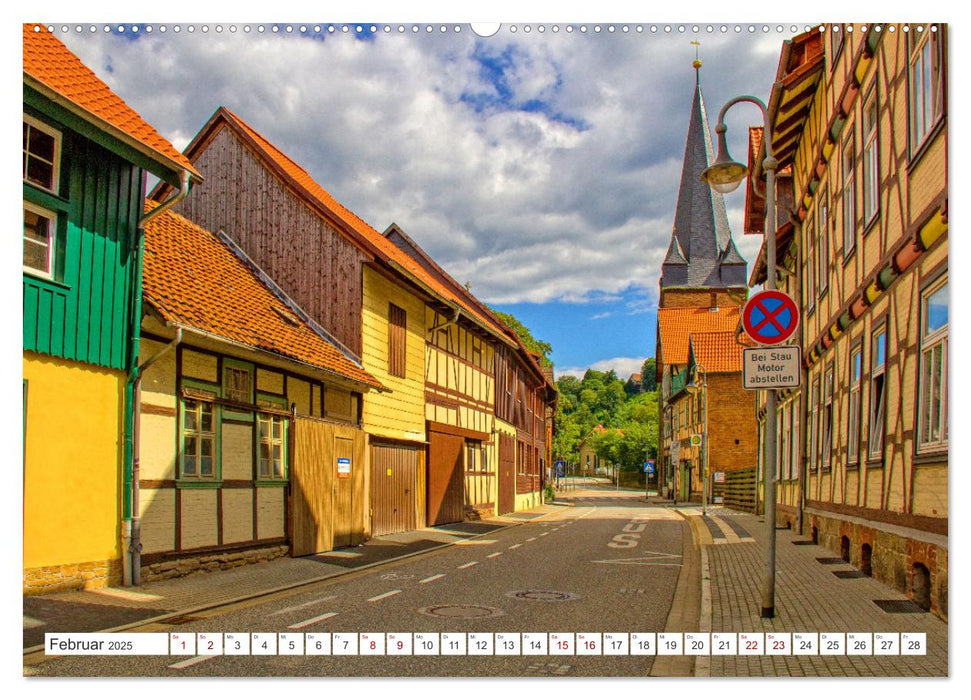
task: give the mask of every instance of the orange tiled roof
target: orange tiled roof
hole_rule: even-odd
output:
[[[662,308],[658,309],[658,332],[662,354],[661,361],[666,365],[676,364],[680,365],[687,364],[690,334],[717,331],[734,331],[740,319],[740,307],[730,306],[711,310],[707,307],[692,307]]]
[[[430,274],[416,261],[355,214],[341,204],[312,178],[304,169],[226,107],[220,107],[216,118],[209,123],[214,124],[220,115],[247,135],[252,143],[288,178],[303,192],[304,197],[332,212],[352,228],[379,256],[401,268],[440,298],[459,306],[479,323],[497,335],[511,337],[503,330]]]
[[[257,349],[309,364],[351,380],[379,388],[383,386],[359,365],[318,334],[305,322],[293,313],[219,237],[171,211],[167,211],[146,223],[143,291],[145,298],[167,321]],[[153,209],[158,204],[148,201],[145,210]]]
[[[87,119],[101,126],[105,124],[117,130],[143,147],[151,158],[172,170],[186,169],[198,180],[202,179],[186,157],[121,99],[91,70],[42,24],[23,24],[23,69],[26,80],[28,76],[67,101]]]
[[[700,364],[707,373],[742,372],[743,346],[737,342],[733,331],[710,331],[692,333],[690,337],[691,352],[696,364]]]

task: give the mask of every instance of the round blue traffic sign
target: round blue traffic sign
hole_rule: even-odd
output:
[[[775,290],[764,290],[754,295],[746,304],[742,313],[742,323],[744,331],[756,342],[763,345],[775,345],[783,343],[791,337],[798,326],[799,312],[794,300],[785,293]]]

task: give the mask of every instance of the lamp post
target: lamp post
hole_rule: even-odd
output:
[[[728,152],[725,136],[727,128],[724,122],[724,115],[730,107],[741,102],[748,102],[760,108],[763,119],[763,144],[766,151],[762,166],[766,176],[765,198],[766,202],[765,229],[766,262],[767,272],[766,289],[776,290],[776,201],[775,178],[778,162],[773,154],[771,128],[767,107],[760,99],[750,96],[739,96],[727,102],[719,112],[716,130],[718,141],[718,152],[715,162],[701,173],[701,178],[717,192],[725,194],[734,191],[747,174],[749,169],[743,164],[733,161]],[[766,432],[764,466],[765,516],[767,531],[766,563],[763,581],[761,618],[774,618],[776,546],[775,526],[776,512],[775,479],[776,471],[777,399],[775,389],[768,389],[766,401]]]
[[[708,491],[708,472],[709,460],[708,437],[708,416],[707,412],[708,400],[706,370],[702,364],[696,363],[695,368],[701,375],[701,384],[700,389],[703,402],[703,426],[701,460],[700,472],[702,483],[702,497],[703,515],[707,515]],[[699,387],[692,381],[687,387],[698,391]]]

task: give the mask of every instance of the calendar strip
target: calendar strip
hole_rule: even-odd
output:
[[[288,632],[216,633],[205,632],[139,633],[121,634],[99,633],[46,633],[45,654],[53,656],[108,655],[119,656],[151,655],[189,657],[183,666],[198,662],[200,657],[265,655],[318,656],[608,656],[785,656],[789,655],[848,656],[927,655],[926,633],[868,632],[744,632],[740,633],[554,632],[441,633],[415,632],[308,632]],[[337,613],[329,613],[316,619],[325,619]],[[298,623],[289,629],[299,628],[307,623]]]

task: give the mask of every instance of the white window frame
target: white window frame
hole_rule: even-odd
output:
[[[948,373],[949,321],[939,328],[928,333],[927,328],[927,305],[930,297],[947,287],[948,280],[946,275],[921,293],[921,349],[917,396],[918,400],[917,453],[934,452],[948,449]],[[940,354],[941,375],[935,379],[928,373],[934,364],[927,359],[928,355],[934,356],[935,352]],[[925,439],[926,426],[936,421],[938,434],[936,438]],[[939,399],[934,403],[929,398],[933,391],[935,383],[939,393]],[[931,414],[936,412],[935,420],[931,421]]]
[[[819,456],[818,443],[820,408],[819,400],[820,396],[820,376],[818,375],[811,379],[811,422],[809,434],[809,456],[810,470],[817,471],[819,467],[818,456]]]
[[[257,478],[262,481],[283,480],[287,478],[286,422],[285,417],[277,414],[257,412]],[[280,453],[278,471],[274,462],[274,447],[279,447]],[[263,456],[262,445],[268,446],[268,462]],[[275,425],[279,425],[279,436],[275,437],[272,430]],[[268,427],[264,431],[264,426]]]
[[[880,181],[878,136],[879,106],[877,99],[877,90],[875,85],[871,90],[863,105],[862,123],[863,133],[863,208],[865,227],[879,214]]]
[[[916,31],[916,27],[908,34],[911,42],[908,67],[909,130],[911,154],[915,153],[923,144],[943,114],[944,100],[943,54],[941,44],[941,30],[932,33],[928,24],[921,32]]]
[[[40,206],[24,199],[23,204],[24,209],[32,212],[49,220],[50,224],[47,253],[47,271],[23,264],[22,267],[23,271],[31,275],[48,279],[54,280],[56,243],[57,239],[58,217],[57,213]]]
[[[851,124],[850,129],[851,134],[843,144],[842,162],[843,187],[841,200],[842,206],[842,218],[844,257],[847,257],[856,247],[856,191],[855,187],[856,175],[856,162],[855,135]]]
[[[833,452],[832,448],[834,415],[834,396],[835,362],[831,362],[825,367],[822,377],[822,399],[820,451],[821,459],[821,469],[829,471],[833,466]]]
[[[181,445],[179,465],[179,478],[204,481],[217,480],[219,468],[218,461],[218,441],[216,429],[218,419],[215,404],[202,398],[186,397],[181,400],[182,419],[181,430]],[[188,438],[196,438],[198,447],[197,452],[192,455],[196,460],[193,474],[186,472],[186,443]],[[211,460],[211,472],[207,474],[202,474],[202,443],[206,440],[211,441],[211,451],[209,456]],[[208,431],[202,429],[202,405],[208,406],[211,423]],[[196,427],[192,429],[188,428],[186,417],[191,411],[196,415]],[[190,409],[189,404],[197,404],[197,409]]]
[[[39,189],[55,195],[59,195],[60,170],[62,143],[62,135],[60,131],[43,122],[24,113],[22,121],[32,129],[36,129],[54,138],[54,149],[52,167],[52,186],[48,188],[27,179],[27,172],[26,161],[22,163],[23,171],[23,182]],[[24,147],[23,152],[27,159],[39,156],[32,156]]]

